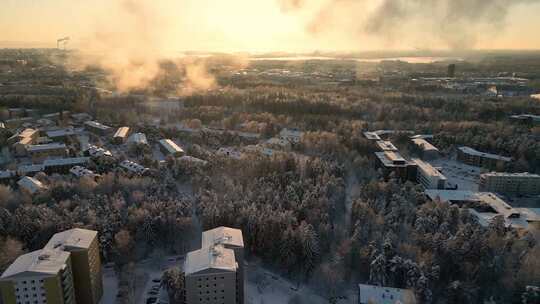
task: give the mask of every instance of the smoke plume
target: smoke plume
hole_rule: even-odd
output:
[[[479,35],[496,35],[495,32],[504,29],[507,15],[512,8],[518,5],[540,3],[540,0],[392,0],[370,1],[344,0],[328,0],[321,5],[318,11],[306,26],[306,30],[312,34],[318,34],[334,31],[344,31],[359,35],[369,35],[388,40],[405,39],[413,40],[417,43],[424,39],[428,42],[433,41],[441,41],[451,48],[461,49],[474,47],[476,41]],[[308,5],[307,1],[291,0],[279,0],[281,7],[286,7],[289,11],[306,9]]]
[[[116,12],[115,16],[120,22],[107,18],[98,21],[95,32],[91,33],[85,37],[80,48],[82,52],[75,62],[79,67],[94,66],[99,66],[108,72],[110,83],[114,84],[118,91],[123,92],[138,89],[144,89],[161,78],[165,78],[164,73],[174,74],[179,84],[177,90],[181,94],[189,94],[201,90],[212,89],[216,84],[214,77],[208,73],[204,59],[195,59],[184,57],[179,54],[171,54],[166,52],[171,35],[165,31],[175,24],[166,13],[166,7],[162,7],[153,2],[141,0],[113,0],[111,6]],[[164,66],[175,69],[175,71],[164,70]],[[172,65],[163,65],[162,62],[172,62]]]

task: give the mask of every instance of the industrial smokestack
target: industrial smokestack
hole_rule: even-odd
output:
[[[455,76],[456,65],[455,64],[451,64],[449,65],[448,66],[448,72],[447,76],[450,78],[454,78]]]

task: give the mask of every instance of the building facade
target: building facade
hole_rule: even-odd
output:
[[[493,172],[480,175],[479,191],[494,192],[505,194],[524,195],[535,195],[540,194],[540,175],[527,173],[502,173]]]
[[[243,238],[241,230],[227,227],[220,227],[203,232],[201,244],[201,249],[189,253],[186,259],[184,267],[186,280],[185,299],[187,304],[199,303],[222,304],[243,304],[245,296],[244,293],[244,247]]]
[[[77,304],[98,304],[103,294],[103,289],[100,254],[98,242],[97,231],[76,228],[55,234],[49,241],[45,247],[47,249],[59,249],[71,254],[76,300]]]
[[[18,257],[6,270],[0,278],[0,288],[2,299],[4,304],[75,304],[74,284],[71,258],[68,252],[57,250],[41,249]]]
[[[504,165],[512,160],[511,158],[488,153],[481,152],[476,150],[469,147],[459,147],[457,150],[457,156],[458,160],[466,164],[473,166],[486,168],[491,169],[495,169]]]
[[[424,189],[445,189],[447,178],[435,168],[428,163],[423,161],[419,159],[412,159],[417,165],[417,182],[423,185]]]
[[[237,285],[237,265],[235,259],[233,250],[225,248],[221,245],[215,245],[217,246],[207,247],[188,253],[185,263],[185,304],[238,304]]]

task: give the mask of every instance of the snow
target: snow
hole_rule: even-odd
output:
[[[100,304],[116,304],[116,296],[118,293],[118,280],[114,271],[113,267],[108,267],[106,266],[103,270],[103,288],[104,292]]]
[[[481,173],[481,168],[467,165],[462,163],[455,160],[444,158],[428,161],[434,167],[440,167],[443,175],[447,176],[447,187],[458,184],[458,190],[478,191],[479,176]]]

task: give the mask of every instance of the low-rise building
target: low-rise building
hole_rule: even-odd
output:
[[[460,206],[467,205],[471,206],[469,209],[470,214],[473,215],[481,226],[486,227],[498,216],[502,216],[506,226],[521,229],[528,229],[531,224],[537,225],[539,218],[523,211],[518,208],[513,208],[501,198],[495,194],[490,192],[479,192],[452,190],[426,190],[425,193],[428,198],[433,201],[438,201],[456,204]]]
[[[479,191],[494,192],[505,194],[522,195],[533,195],[540,194],[540,175],[527,173],[504,173],[492,172],[489,173],[480,174]]]
[[[413,138],[412,140],[415,145],[422,151],[422,157],[425,159],[435,159],[439,157],[440,157],[440,150],[430,143],[424,138]]]
[[[417,302],[415,296],[414,291],[410,289],[403,289],[363,284],[359,284],[358,289],[359,287],[358,294],[359,304],[416,304]]]
[[[88,131],[98,135],[103,136],[107,135],[111,132],[112,128],[108,126],[102,124],[96,121],[87,121],[83,123],[85,127]]]
[[[75,113],[70,115],[73,122],[80,125],[80,124],[84,124],[85,122],[90,121],[92,120],[92,116],[86,113]]]
[[[288,141],[292,144],[295,144],[300,143],[301,139],[303,135],[303,132],[297,129],[290,129],[284,128],[280,133],[280,138]]]
[[[392,142],[380,140],[381,141],[376,141],[376,144],[380,151],[392,151],[397,152],[398,150]]]
[[[159,141],[160,148],[162,152],[166,155],[171,155],[175,157],[180,157],[184,155],[185,153],[183,149],[176,144],[176,143],[169,139],[163,139]]]
[[[49,143],[51,144],[33,145],[28,145],[26,148],[27,152],[31,157],[34,162],[40,162],[50,157],[65,157],[67,153],[67,146],[62,143]]]
[[[76,177],[80,178],[85,177],[89,177],[95,179],[98,175],[92,171],[88,169],[81,166],[73,166],[69,171],[70,173]]]
[[[425,189],[445,189],[447,178],[440,172],[430,164],[419,159],[412,159],[417,165],[417,181],[422,184]]]
[[[458,160],[464,163],[472,166],[488,168],[489,169],[495,169],[504,165],[512,160],[511,158],[493,154],[481,152],[469,147],[462,146],[457,149],[457,156]]]
[[[149,170],[149,169],[141,165],[134,162],[127,160],[123,160],[119,165],[121,168],[132,174],[142,175],[146,174]]]
[[[388,175],[393,172],[395,173],[397,177],[403,180],[416,180],[416,163],[408,161],[401,156],[398,152],[390,151],[386,151],[382,152],[375,152],[375,156],[376,156],[385,175]]]
[[[45,132],[46,136],[54,141],[66,141],[70,138],[72,138],[79,134],[80,134],[80,130],[75,129],[71,127],[67,128],[60,129],[47,131]]]
[[[124,144],[126,141],[128,137],[130,130],[130,128],[128,127],[119,127],[113,137],[113,142],[116,144]]]
[[[40,192],[46,189],[46,186],[38,180],[32,177],[24,176],[17,183],[20,188],[22,191],[32,195]]]
[[[72,260],[69,253],[61,250],[49,249],[42,249],[19,256],[6,270],[0,278],[0,293],[4,304],[17,304],[28,303],[45,304],[50,303],[75,304],[74,279],[72,268]]]
[[[46,167],[42,164],[33,164],[29,165],[20,165],[17,169],[17,175],[22,176],[32,176],[40,172],[44,172],[45,168]]]
[[[84,155],[89,156],[94,159],[98,159],[103,157],[108,158],[112,158],[113,154],[108,150],[104,148],[95,146],[96,145],[89,145],[85,151],[84,150]]]
[[[56,173],[65,174],[69,173],[71,168],[75,166],[82,166],[87,165],[90,159],[87,157],[77,157],[75,158],[49,159],[43,162],[44,169],[47,174],[51,174]]]
[[[514,115],[510,116],[510,119],[523,123],[528,124],[540,124],[540,115],[525,114],[521,114],[519,115]]]
[[[143,147],[147,147],[149,145],[148,142],[146,135],[143,133],[135,133],[130,136],[129,137],[127,141],[128,145],[133,146]]]

